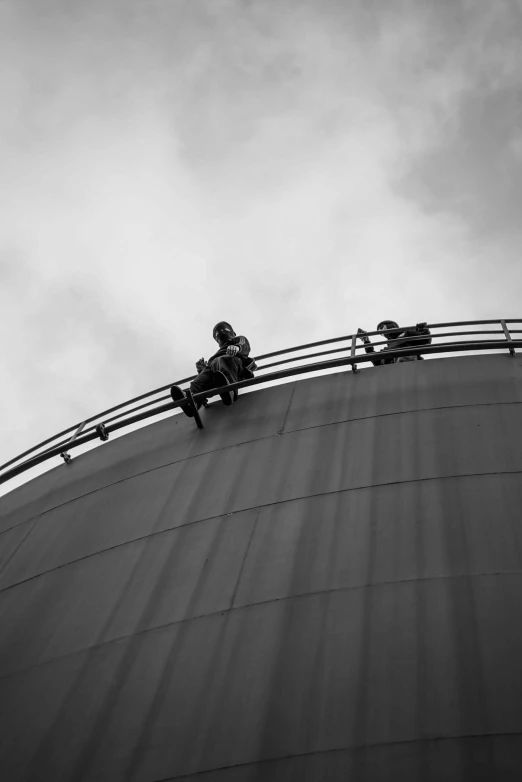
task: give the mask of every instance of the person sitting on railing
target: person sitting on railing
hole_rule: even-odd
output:
[[[249,356],[250,346],[248,339],[244,336],[236,334],[229,322],[221,321],[213,328],[213,337],[220,347],[207,362],[203,357],[196,362],[196,367],[198,374],[190,384],[190,390],[194,395],[211,389],[224,387],[220,395],[224,404],[230,406],[237,398],[237,390],[225,390],[228,384],[253,377],[253,372],[257,368],[254,360]],[[179,394],[180,390],[177,386],[172,386],[171,391],[172,398],[177,402],[180,398]],[[180,406],[187,416],[193,416],[193,409],[188,403]],[[206,403],[205,399],[196,400],[197,408]]]
[[[385,331],[390,330],[385,334],[388,343],[380,353],[391,351],[408,347],[416,347],[429,344],[431,343],[431,333],[427,326],[426,322],[417,324],[414,329],[401,329],[395,321],[389,320],[384,320],[379,323],[377,327],[377,331]],[[422,356],[418,354],[412,354],[396,357],[388,357],[377,358],[371,361],[375,366],[408,361],[422,360]],[[366,335],[366,331],[362,329],[358,329],[358,333],[365,345],[365,353],[374,353],[375,351],[370,339]]]

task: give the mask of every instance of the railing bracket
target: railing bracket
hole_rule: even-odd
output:
[[[77,428],[76,430],[67,443],[69,444],[75,441],[85,427],[86,421],[83,421]],[[60,453],[60,455],[63,459],[66,464],[71,464],[72,458],[68,452],[65,451]]]
[[[96,431],[102,441],[107,441],[109,438],[109,433],[106,428],[105,424],[101,423],[96,426]]]

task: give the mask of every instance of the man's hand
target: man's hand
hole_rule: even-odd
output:
[[[420,323],[416,324],[416,327],[415,327],[417,331],[423,331],[427,326],[427,322],[422,322],[424,323]]]
[[[357,333],[365,344],[371,341],[369,339],[366,335],[368,333],[364,330],[360,328],[358,328]]]
[[[240,348],[236,345],[228,345],[226,349],[226,353],[229,355],[233,356],[239,353]]]
[[[199,373],[203,371],[207,366],[207,363],[204,358],[200,358],[196,363],[196,368],[198,372]]]

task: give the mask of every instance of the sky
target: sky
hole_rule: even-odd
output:
[[[193,373],[195,359],[213,353],[212,326],[223,318],[250,339],[253,355],[374,327],[384,317],[403,324],[520,316],[522,285],[522,0],[251,0],[0,0],[0,321],[2,326],[0,462],[101,410]]]

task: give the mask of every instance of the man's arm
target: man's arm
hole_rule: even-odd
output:
[[[357,334],[362,341],[365,347],[365,352],[369,354],[375,353],[375,349],[366,333],[366,331],[358,327]],[[381,359],[372,360],[373,366],[377,366],[383,363]]]
[[[209,360],[210,361],[215,358],[225,355],[235,355],[239,357],[248,357],[250,350],[250,345],[246,337],[242,336],[236,336],[231,338],[226,345],[214,353]]]
[[[424,323],[419,323],[412,329],[408,329],[404,331],[399,342],[398,347],[412,347],[427,345],[431,343],[431,333],[425,321]],[[417,339],[422,336],[426,338],[422,339]],[[412,337],[417,338],[412,340]]]
[[[357,334],[362,341],[365,346],[365,353],[371,353],[375,352],[372,344],[365,330],[358,327]]]
[[[244,357],[248,356],[250,352],[250,345],[248,340],[245,336],[239,335],[231,338],[226,348],[226,353],[230,355],[234,355]]]

